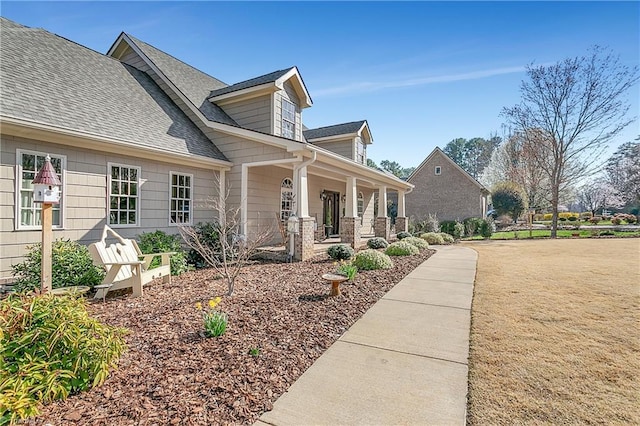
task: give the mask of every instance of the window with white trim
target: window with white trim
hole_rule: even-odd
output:
[[[357,199],[357,213],[359,218],[360,216],[361,226],[363,223],[364,201],[364,196],[362,192],[358,192]]]
[[[193,175],[170,172],[170,224],[175,225],[185,224],[190,226],[192,223],[192,209]]]
[[[109,224],[115,226],[139,226],[139,201],[140,177],[141,171],[140,167],[112,163],[108,163],[108,168],[108,210]]]
[[[364,143],[365,142],[359,141],[357,143],[356,161],[361,164],[366,164],[366,147]]]
[[[435,175],[441,175],[441,166],[435,166]]]
[[[17,201],[16,210],[16,229],[41,229],[41,217],[42,203],[33,203],[33,186],[32,182],[38,172],[43,166],[47,153],[37,152],[18,149],[16,153],[17,174],[16,185],[16,197]],[[49,154],[51,158],[51,163],[59,178],[62,183],[61,190],[61,201],[57,204],[53,204],[52,213],[52,228],[62,228],[63,199],[64,187],[63,171],[66,169],[66,156]]]
[[[284,178],[281,184],[281,200],[280,217],[281,221],[287,221],[293,212],[293,181],[289,178]]]
[[[282,136],[291,139],[295,139],[295,105],[291,102],[286,99],[282,98]]]

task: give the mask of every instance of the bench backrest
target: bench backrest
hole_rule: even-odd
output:
[[[135,240],[127,239],[123,238],[109,227],[105,226],[101,240],[89,245],[89,250],[95,264],[103,266],[108,271],[112,266],[104,264],[108,263],[115,263],[137,261],[139,260],[140,250]],[[129,265],[121,268],[113,282],[122,281],[128,279],[132,276],[132,269]],[[107,237],[107,233],[111,233],[117,241],[107,245],[106,241]]]

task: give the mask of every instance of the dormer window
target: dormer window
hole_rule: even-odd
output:
[[[356,161],[361,164],[365,164],[366,154],[365,156],[366,151],[366,147],[363,141],[359,138],[358,142],[357,143]]]
[[[291,102],[283,98],[282,101],[282,136],[291,139],[295,139],[295,105]]]

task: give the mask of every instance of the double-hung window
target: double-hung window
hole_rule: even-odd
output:
[[[42,204],[33,202],[33,186],[32,182],[38,172],[43,166],[47,153],[38,152],[17,149],[16,169],[17,175],[16,183],[17,181],[16,229],[41,229],[41,216]],[[55,228],[62,228],[62,222],[64,183],[63,172],[66,168],[66,156],[50,154],[52,165],[63,185],[61,187],[61,200],[59,204],[54,204],[52,210],[52,226]]]
[[[366,155],[366,149],[365,145],[362,141],[358,141],[357,144],[357,152],[356,161],[361,164],[365,164],[367,162],[365,161]]]
[[[185,174],[170,172],[170,224],[175,225],[192,225],[192,211],[193,175],[189,174]]]
[[[108,168],[109,187],[108,196],[109,201],[108,210],[109,224],[117,226],[139,226],[139,210],[140,167],[109,163]]]
[[[283,98],[282,101],[282,136],[291,139],[295,139],[295,105],[291,102]]]

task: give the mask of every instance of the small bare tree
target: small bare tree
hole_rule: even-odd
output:
[[[576,183],[599,168],[603,161],[602,154],[611,140],[634,120],[627,116],[629,105],[623,95],[638,82],[638,66],[630,68],[620,63],[619,57],[598,47],[594,47],[589,55],[566,59],[552,66],[527,66],[528,80],[521,83],[521,104],[503,110],[503,114],[514,128],[527,139],[536,140],[534,153],[538,164],[549,179],[552,210],[553,214],[551,236],[557,236],[558,208],[562,188]]]
[[[248,233],[242,234],[242,228],[241,209],[239,205],[228,209],[229,189],[227,189],[223,197],[217,199],[213,198],[208,199],[205,204],[206,208],[218,212],[218,219],[215,223],[214,232],[218,235],[212,236],[205,236],[200,234],[197,229],[191,226],[179,225],[178,228],[181,235],[186,244],[200,254],[206,263],[225,279],[228,289],[227,295],[231,296],[234,291],[235,283],[242,269],[250,260],[260,247],[272,240],[275,231],[272,224],[268,225],[257,220],[254,227],[245,227]],[[218,241],[214,244],[210,243],[211,239]]]

